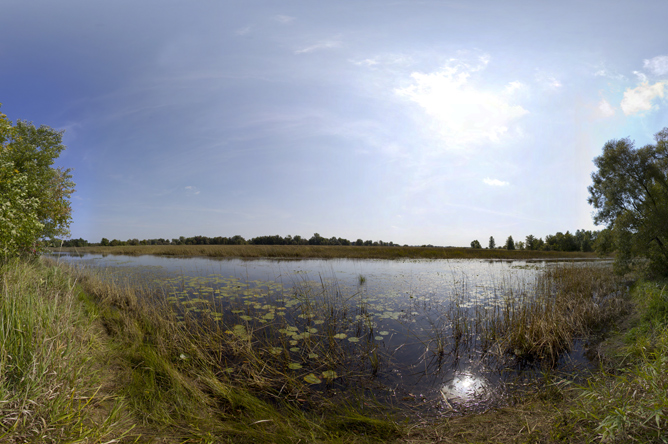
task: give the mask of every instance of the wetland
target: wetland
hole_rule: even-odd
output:
[[[292,397],[308,409],[323,399],[348,398],[371,400],[408,416],[435,417],[464,413],[507,404],[522,388],[539,382],[546,372],[577,380],[599,365],[588,354],[590,344],[609,322],[624,311],[625,284],[610,275],[609,262],[598,260],[561,260],[405,259],[401,260],[359,259],[250,260],[197,257],[178,258],[149,255],[64,254],[56,255],[57,260],[95,274],[119,287],[125,285],[150,293],[173,314],[175,323],[194,334],[218,338],[208,344],[219,379],[242,386],[254,385],[269,397]],[[176,360],[193,360],[192,352],[174,351]]]

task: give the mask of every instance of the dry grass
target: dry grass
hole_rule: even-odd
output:
[[[133,255],[202,256],[222,258],[272,258],[295,259],[321,258],[392,259],[509,259],[521,260],[530,259],[555,259],[559,258],[576,259],[581,258],[594,260],[597,256],[593,253],[516,250],[456,248],[452,247],[443,248],[437,247],[369,247],[347,246],[303,246],[281,245],[272,246],[254,245],[168,245],[164,246],[132,246],[65,248],[51,250],[74,253]]]

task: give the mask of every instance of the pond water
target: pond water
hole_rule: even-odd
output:
[[[315,386],[323,382],[333,382],[341,389],[360,384],[380,400],[395,405],[423,405],[438,412],[489,405],[506,395],[503,387],[532,379],[539,372],[536,366],[517,363],[510,365],[485,345],[478,328],[488,314],[500,309],[509,295],[530,291],[540,270],[558,263],[554,261],[462,260],[362,260],[340,259],[316,260],[250,260],[148,256],[88,255],[59,255],[58,259],[88,267],[102,268],[110,279],[128,279],[142,285],[154,285],[164,290],[169,300],[181,307],[184,313],[204,313],[227,326],[231,335],[243,336],[270,326],[275,330],[274,343],[262,343],[269,354],[289,355],[291,369]],[[583,345],[577,342],[571,351],[562,355],[556,367],[557,371],[573,373],[591,368],[593,364],[585,358]],[[332,346],[348,359],[324,362],[332,353]],[[234,362],[228,370],[234,372]]]

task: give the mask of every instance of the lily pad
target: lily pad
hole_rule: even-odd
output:
[[[322,374],[323,377],[328,380],[332,380],[337,378],[337,374],[336,371],[330,370],[326,370],[328,371],[323,371]]]
[[[350,342],[356,343],[359,342],[359,338],[357,337],[349,337],[348,340]]]
[[[311,373],[303,378],[304,380],[305,381],[310,384],[319,384],[322,382],[321,379],[316,376],[312,373]]]
[[[348,336],[344,333],[340,333],[333,336],[336,339],[344,339]]]
[[[288,366],[288,368],[293,370],[297,370],[302,368],[302,365],[298,363],[290,363]]]

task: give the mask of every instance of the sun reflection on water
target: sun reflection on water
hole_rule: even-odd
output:
[[[465,372],[456,373],[453,378],[442,385],[440,390],[442,399],[448,403],[454,402],[459,403],[467,403],[476,400],[486,399],[489,383],[485,378],[468,371]]]

